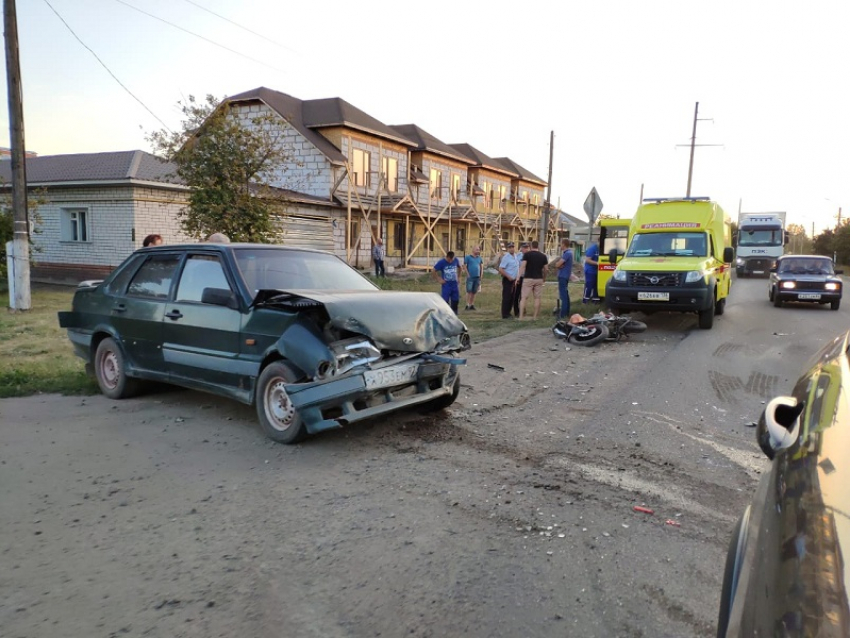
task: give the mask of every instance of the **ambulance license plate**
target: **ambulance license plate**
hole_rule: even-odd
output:
[[[817,293],[798,293],[798,299],[805,300],[821,300],[821,294]]]
[[[638,292],[637,299],[640,301],[669,301],[669,292]]]

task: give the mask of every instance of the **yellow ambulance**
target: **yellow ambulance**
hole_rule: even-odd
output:
[[[715,315],[722,315],[730,292],[733,251],[731,244],[731,221],[718,204],[705,197],[645,199],[631,221],[629,243],[625,257],[620,261],[607,285],[606,303],[614,311],[641,311],[647,313],[658,311],[692,312],[697,314],[699,328],[711,329]]]

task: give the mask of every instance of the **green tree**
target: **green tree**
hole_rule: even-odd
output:
[[[0,279],[6,280],[8,276],[6,244],[14,239],[14,215],[11,188],[0,195]],[[37,208],[46,202],[46,191],[42,189],[32,189],[28,195],[27,201],[29,218],[33,234],[40,234],[42,220]],[[34,259],[32,254],[39,251],[33,244],[32,234],[29,239],[30,243],[30,260]]]
[[[805,227],[801,224],[789,223],[786,227],[786,233],[789,239],[787,245],[786,252],[796,254],[806,254],[811,252],[811,242],[806,234]]]
[[[202,102],[192,96],[178,105],[184,117],[180,131],[159,130],[148,135],[154,153],[176,165],[176,173],[190,188],[189,205],[180,212],[181,224],[186,233],[196,238],[203,238],[215,232],[225,233],[234,241],[275,242],[280,236],[279,216],[284,210],[284,202],[269,183],[272,176],[282,174],[289,156],[283,144],[283,130],[272,116],[260,114],[241,120],[230,106],[209,94]]]

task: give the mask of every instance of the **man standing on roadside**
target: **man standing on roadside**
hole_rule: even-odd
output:
[[[568,286],[572,272],[573,262],[573,252],[570,247],[570,240],[567,238],[561,238],[561,257],[556,261],[555,265],[558,270],[558,285],[560,304],[559,318],[564,319],[570,315],[570,299]]]
[[[520,268],[519,275],[523,280],[520,304],[520,321],[524,318],[527,301],[530,297],[534,296],[534,312],[533,319],[538,319],[542,298],[543,287],[548,268],[548,259],[546,255],[539,251],[539,241],[533,240],[529,251],[524,255]]]
[[[515,243],[511,241],[506,244],[507,251],[501,259],[498,267],[498,271],[502,278],[502,290],[501,313],[502,319],[510,319],[512,308],[515,317],[519,317],[519,301],[521,289],[518,286],[519,270],[521,258],[515,251]]]
[[[476,310],[474,304],[475,296],[480,289],[481,281],[483,274],[483,260],[480,253],[480,247],[474,247],[471,255],[467,254],[464,259],[464,266],[467,275],[466,286],[467,299],[465,310]]]
[[[432,272],[433,277],[441,284],[441,296],[451,307],[455,314],[458,314],[459,296],[458,277],[461,266],[453,251],[448,251],[445,257],[436,263]]]
[[[381,277],[385,276],[385,271],[384,262],[385,252],[381,238],[377,238],[372,250],[372,255],[375,267],[375,277]]]

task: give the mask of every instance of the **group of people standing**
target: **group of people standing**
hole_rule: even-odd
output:
[[[516,251],[516,243],[510,240],[506,245],[506,252],[499,262],[498,271],[502,278],[501,318],[506,319],[524,319],[529,298],[533,300],[533,320],[538,318],[542,301],[543,286],[549,270],[549,261],[547,255],[539,250],[539,242],[535,240],[521,243],[519,252]],[[466,311],[476,311],[474,303],[476,294],[480,291],[484,268],[480,247],[476,246],[461,262],[453,251],[449,251],[433,267],[432,276],[441,286],[441,296],[457,314],[459,310],[461,274],[466,274]],[[559,315],[562,319],[570,315],[569,284],[572,278],[574,254],[570,240],[564,237],[560,244],[561,254],[553,264],[557,272],[559,299]],[[587,250],[584,261],[584,284],[583,303],[598,302],[597,275],[599,248],[595,242]],[[385,276],[384,259],[385,254],[382,240],[378,237],[372,250],[376,278]]]

